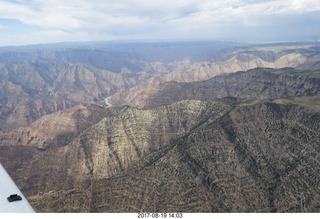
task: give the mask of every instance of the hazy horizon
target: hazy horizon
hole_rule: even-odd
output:
[[[42,44],[62,42],[84,42],[107,41],[144,41],[205,40],[251,42],[307,41],[311,40],[315,41],[320,39],[320,30],[319,26],[320,20],[320,0],[309,0],[305,1],[293,0],[273,1],[255,0],[220,0],[216,1],[202,0],[155,1],[139,0],[104,1],[98,0],[88,1],[82,0],[58,1],[48,0],[0,0],[0,46],[14,46],[36,44]]]

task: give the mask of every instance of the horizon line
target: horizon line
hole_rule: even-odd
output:
[[[19,45],[8,45],[0,46],[0,49],[12,48],[35,47],[40,47],[64,45],[75,45],[106,44],[127,43],[125,44],[146,43],[183,43],[192,42],[196,43],[207,42],[214,42],[244,44],[252,45],[261,44],[265,44],[300,43],[319,43],[320,39],[293,40],[243,40],[221,39],[204,38],[202,39],[137,39],[129,40],[131,39],[109,40],[103,40],[81,41],[62,41],[58,42],[38,43],[34,43]]]

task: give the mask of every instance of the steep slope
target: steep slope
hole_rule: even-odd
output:
[[[187,60],[175,63],[175,67],[167,74],[162,77],[153,77],[130,89],[124,91],[120,90],[114,94],[111,100],[116,103],[122,100],[122,103],[128,104],[137,107],[142,108],[147,100],[151,95],[155,95],[158,91],[162,89],[160,84],[163,83],[172,81],[179,82],[193,82],[206,80],[219,75],[227,73],[231,73],[241,71],[245,71],[256,68],[274,68],[279,69],[287,67],[297,67],[305,63],[310,59],[318,59],[314,57],[308,57],[293,51],[286,51],[282,48],[272,48],[271,52],[277,51],[275,59],[267,59],[264,55],[271,51],[260,48],[252,51],[249,49],[236,51],[231,54],[234,55],[226,60],[211,61],[192,63]]]
[[[128,211],[191,212],[319,212],[319,164],[319,124],[320,114],[297,107],[265,103],[252,106],[240,107],[226,115],[196,130],[186,137],[179,140],[160,158],[148,160],[141,169],[115,178],[100,180],[93,188],[93,211],[106,211],[117,212]]]
[[[215,62],[208,62],[196,63],[186,68],[179,68],[164,77],[166,82],[171,80],[179,82],[189,82],[205,80],[224,73],[230,73],[240,71],[245,71],[259,67],[270,68],[296,67],[305,62],[307,58],[302,55],[298,53],[292,53],[282,56],[275,60],[270,61],[266,61],[259,57],[253,54],[242,52],[244,51],[240,51],[234,55],[234,56],[227,60]]]
[[[67,109],[75,105],[93,103],[109,95],[116,90],[122,87],[131,86],[142,79],[136,78],[129,78],[125,76],[81,64],[51,64],[47,62],[41,63],[36,63],[4,65],[0,65],[0,76],[1,80],[0,87],[1,92],[0,97],[1,104],[0,109],[0,118],[2,122],[0,130],[8,129],[27,125],[44,115],[57,111]]]
[[[116,116],[106,117],[86,131],[65,147],[42,152],[22,170],[15,172],[14,176],[29,198],[36,210],[43,212],[62,212],[66,211],[95,212],[135,212],[140,211],[181,212],[319,212],[319,192],[319,153],[320,113],[300,106],[265,102],[251,105],[238,105],[233,98],[216,102],[184,101],[151,110],[138,110],[131,108],[125,108]]]
[[[318,43],[261,45],[250,45],[221,42],[190,42],[172,43],[103,43],[81,44],[62,44],[9,48],[0,48],[0,130],[5,130],[27,125],[44,115],[61,110],[64,110],[79,104],[86,104],[101,101],[111,95],[108,100],[114,105],[130,105],[138,107],[142,107],[147,99],[158,92],[161,83],[170,81],[187,82],[202,81],[221,74],[247,70],[258,67],[282,68],[287,67],[298,67],[302,69],[314,69],[318,66],[319,58],[319,48]]]
[[[214,77],[206,81],[190,83],[184,83],[170,82],[160,84],[160,88],[153,96],[149,95],[148,99],[144,100],[144,105],[138,104],[146,108],[159,106],[185,99],[212,100],[219,98],[230,96],[239,98],[244,100],[267,99],[274,99],[298,96],[312,96],[320,93],[320,71],[301,71],[289,68],[276,70],[272,69],[257,68],[246,72],[242,72]]]
[[[21,146],[35,147],[41,150],[45,150],[51,147],[60,147],[64,146],[74,139],[74,137],[100,120],[107,115],[112,114],[112,111],[117,111],[117,109],[110,110],[106,110],[101,107],[95,105],[91,105],[87,107],[79,105],[66,110],[57,112],[44,116],[37,120],[27,127],[20,127],[13,130],[0,132],[0,146],[12,147]]]
[[[71,107],[75,105],[74,101],[61,98],[46,98],[42,95],[35,94],[31,94],[24,90],[24,88],[9,81],[0,82],[0,119],[1,123],[0,127],[0,131],[3,130],[10,129],[26,125],[43,115],[57,111],[66,109]]]
[[[121,173],[125,173],[135,166],[138,168],[140,162],[144,160],[147,155],[166,147],[174,141],[192,130],[207,120],[207,117],[213,115],[218,116],[229,110],[233,101],[225,100],[213,102],[187,101],[180,102],[154,110],[143,111],[132,108],[125,108],[117,114],[113,115],[109,115],[79,135],[69,144],[61,148],[52,148],[48,150],[40,152],[34,156],[31,162],[13,173],[13,176],[17,181],[27,196],[36,195],[30,200],[40,200],[44,192],[44,198],[51,194],[52,198],[61,193],[73,191],[73,189],[84,191],[92,187],[96,180],[113,177]],[[34,206],[41,211],[68,211],[69,207],[74,210],[72,203],[66,203],[59,199],[51,199],[47,197],[48,202],[36,201]],[[66,206],[60,209],[53,206],[58,205]],[[52,206],[48,208],[41,206],[42,204]],[[28,176],[27,182],[24,176]]]
[[[310,113],[298,108],[268,104],[239,108],[217,122],[203,128],[177,143],[175,148],[163,157],[137,174],[131,174],[120,179],[102,181],[113,188],[115,183],[126,182],[121,184],[120,189],[126,189],[121,198],[117,199],[120,203],[124,200],[131,200],[127,206],[133,205],[137,208],[146,205],[154,211],[181,211],[186,212],[190,209],[197,211],[249,212],[254,211],[317,211],[317,202],[320,200],[312,195],[318,193],[319,178],[317,174],[319,170],[316,163],[319,158],[318,144],[319,134],[319,114]],[[124,208],[111,204],[115,201],[108,199],[119,192],[111,189],[105,196],[99,187],[95,194],[111,201],[97,201],[98,211],[103,209],[99,204],[111,211],[116,209],[120,212]],[[142,194],[142,189],[150,182],[154,182],[152,188]],[[145,204],[143,200],[152,200],[152,202]],[[133,192],[127,188],[135,188]],[[286,197],[291,197],[290,201]]]
[[[37,50],[18,52],[0,53],[6,62],[0,65],[0,161],[6,168],[37,211],[42,212],[178,212],[320,212],[319,179],[320,87],[318,66],[319,48],[314,45],[260,45],[241,47],[221,47],[212,51],[203,44],[200,51],[193,51],[189,58],[182,55],[200,46],[185,47],[184,43],[177,46],[159,45],[153,52],[147,53],[153,45],[115,46],[115,50],[107,51],[112,47],[74,47],[55,51]],[[114,105],[129,103],[134,106],[149,108],[143,110],[131,106],[111,107],[100,107],[91,103],[99,104],[104,100]],[[260,68],[228,74],[235,69],[246,69],[265,65],[276,68],[291,65],[298,68],[270,69]]]

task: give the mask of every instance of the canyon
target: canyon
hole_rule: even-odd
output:
[[[176,43],[58,45],[0,49],[0,113],[0,161],[6,169],[37,212],[319,212],[320,206],[320,165],[320,73],[319,69],[320,51],[318,43],[286,43],[253,45],[232,43],[202,42]]]

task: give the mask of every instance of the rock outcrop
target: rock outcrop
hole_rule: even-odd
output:
[[[80,134],[71,142],[63,147],[33,153],[32,158],[12,174],[25,193],[36,210],[42,212],[129,212],[145,211],[172,212],[318,212],[320,196],[314,195],[319,193],[319,153],[320,113],[299,106],[266,102],[249,105],[239,105],[235,99],[225,99],[220,101],[206,102],[193,100],[179,102],[151,110],[139,110],[132,108],[124,108],[116,115],[106,117]],[[28,150],[18,148],[27,158],[30,146]]]
[[[44,115],[69,108],[81,104],[89,104],[99,102],[110,95],[110,103],[117,106],[130,105],[142,108],[150,95],[156,94],[161,88],[161,83],[172,81],[181,82],[192,82],[205,80],[221,74],[244,71],[258,67],[278,68],[295,67],[302,69],[316,69],[319,62],[319,48],[317,43],[294,44],[258,45],[251,45],[216,42],[187,42],[185,43],[151,43],[113,44],[61,45],[8,48],[0,48],[0,130],[6,130],[28,125]]]
[[[117,47],[117,52],[112,55],[104,49],[76,49],[79,53],[73,56],[74,49],[45,53],[31,51],[23,64],[23,55],[7,54],[4,59],[9,63],[0,65],[0,160],[37,212],[320,212],[320,148],[320,87],[319,72],[316,68],[318,47],[273,45],[265,47],[225,48],[215,52],[210,62],[195,52],[189,60],[175,60],[184,52],[177,51],[162,61],[155,61],[156,53],[139,61],[131,54],[137,47],[130,47],[130,52],[123,52],[123,46]],[[294,65],[297,69],[287,68],[281,69],[259,68],[216,76],[208,80],[203,79],[213,76],[218,68],[223,73],[226,69],[251,68],[268,63],[272,67]],[[98,102],[104,100],[106,94],[113,107],[98,107]],[[116,61],[112,72],[106,58]],[[126,102],[144,109],[126,105],[115,107]],[[141,48],[140,55],[149,53]],[[36,61],[40,54],[42,61]],[[173,51],[171,46],[166,51]],[[205,80],[196,82],[185,81]]]
[[[275,70],[273,69],[258,68],[249,71],[217,76],[205,81],[189,83],[185,83],[169,82],[160,84],[158,91],[154,95],[150,95],[142,102],[138,106],[146,108],[155,107],[171,103],[185,99],[212,100],[229,96],[238,98],[245,101],[267,99],[273,99],[286,98],[298,96],[311,96],[320,94],[320,76],[319,71],[301,71],[289,68]]]

